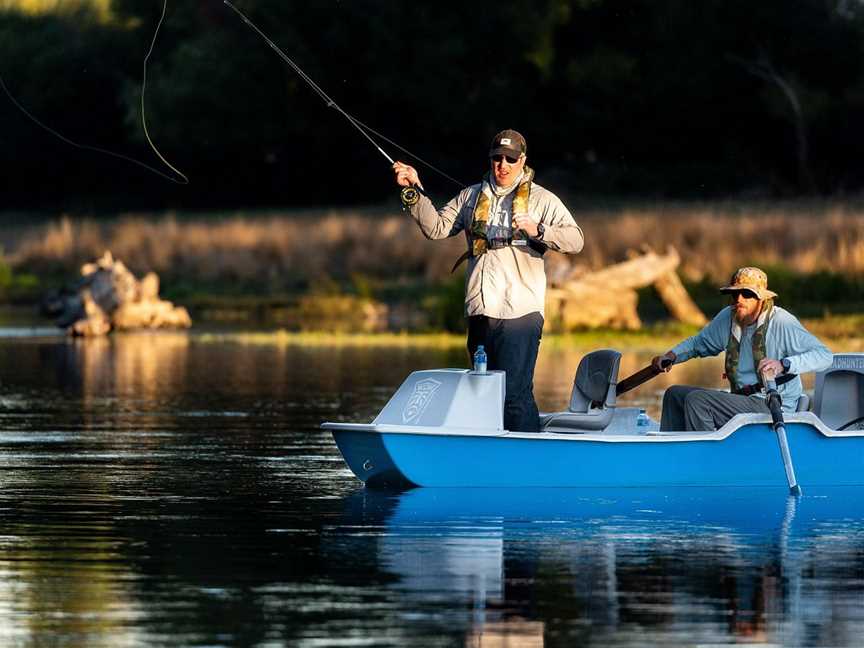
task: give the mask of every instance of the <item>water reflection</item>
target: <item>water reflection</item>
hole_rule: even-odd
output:
[[[713,641],[746,634],[792,645],[824,642],[850,647],[861,631],[862,513],[837,495],[805,499],[792,517],[781,494],[752,502],[737,492],[726,495],[568,492],[413,491],[398,497],[360,491],[329,436],[318,428],[322,420],[371,420],[412,369],[465,365],[464,349],[337,348],[209,342],[191,334],[117,335],[103,340],[68,340],[62,337],[0,338],[0,644],[21,646],[252,645],[315,647],[327,645],[428,646],[642,645],[663,641],[671,646],[692,646],[691,635]],[[539,358],[537,397],[545,409],[564,407],[582,350],[549,348]],[[647,364],[647,355],[624,355],[622,375]],[[656,378],[658,390],[666,380],[685,381],[683,374]],[[719,383],[719,368],[704,370]],[[711,365],[688,362],[687,371]],[[639,391],[631,397],[660,401]]]
[[[449,601],[448,625],[461,627],[465,645],[502,646],[567,645],[593,646],[726,644],[746,641],[788,646],[807,645],[859,646],[864,626],[862,569],[864,565],[864,505],[854,490],[830,489],[799,500],[786,497],[785,489],[763,489],[757,492],[687,489],[639,492],[630,491],[467,489],[418,489],[398,495],[363,490],[347,499],[344,521],[327,533],[342,540],[358,530],[379,529],[376,546],[379,567],[396,577],[393,587],[430,615],[441,614],[433,605]]]

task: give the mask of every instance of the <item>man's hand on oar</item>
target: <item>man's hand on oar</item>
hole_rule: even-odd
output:
[[[789,487],[790,495],[802,496],[802,489],[798,483],[787,439],[782,409],[782,400],[779,394],[775,380],[776,371],[771,363],[778,361],[764,360],[759,364],[762,369],[760,373],[766,392],[766,402],[772,417],[772,426],[776,434],[783,464]]]
[[[663,372],[669,372],[672,366],[675,362],[677,358],[676,354],[670,350],[664,354],[659,356],[655,356],[652,360],[652,366],[656,369],[658,373]]]

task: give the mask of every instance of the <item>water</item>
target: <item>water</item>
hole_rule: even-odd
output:
[[[467,365],[465,350],[320,348],[240,344],[183,334],[124,335],[102,340],[73,341],[6,329],[0,337],[0,646],[509,646],[718,646],[747,641],[762,646],[864,646],[864,518],[859,493],[839,490],[810,493],[797,504],[781,490],[648,491],[416,489],[402,494],[366,492],[344,466],[329,435],[317,429],[321,420],[370,421],[410,369]],[[535,385],[541,409],[563,409],[581,350],[542,352]],[[720,384],[720,364],[692,362],[628,395],[628,402],[658,416],[660,390],[673,380]],[[646,365],[650,354],[624,355],[622,376]]]

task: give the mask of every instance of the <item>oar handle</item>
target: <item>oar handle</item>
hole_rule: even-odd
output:
[[[777,389],[774,373],[770,371],[764,371],[761,375],[763,384],[766,391],[766,403],[772,415],[772,418],[775,430],[778,425],[784,425],[782,413],[782,400]]]

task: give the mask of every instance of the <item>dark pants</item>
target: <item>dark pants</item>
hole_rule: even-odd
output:
[[[745,396],[716,390],[690,386],[674,385],[666,390],[663,400],[660,429],[664,431],[709,431],[720,428],[734,416],[740,413],[769,413],[765,399],[755,395]]]
[[[504,370],[506,374],[506,389],[503,420],[505,429],[514,431],[539,432],[539,413],[533,394],[533,377],[544,321],[540,313],[535,312],[516,319],[499,319],[482,316],[472,316],[468,318],[468,337],[467,344],[469,356],[473,363],[473,355],[478,345],[483,344],[487,354],[489,370]]]

